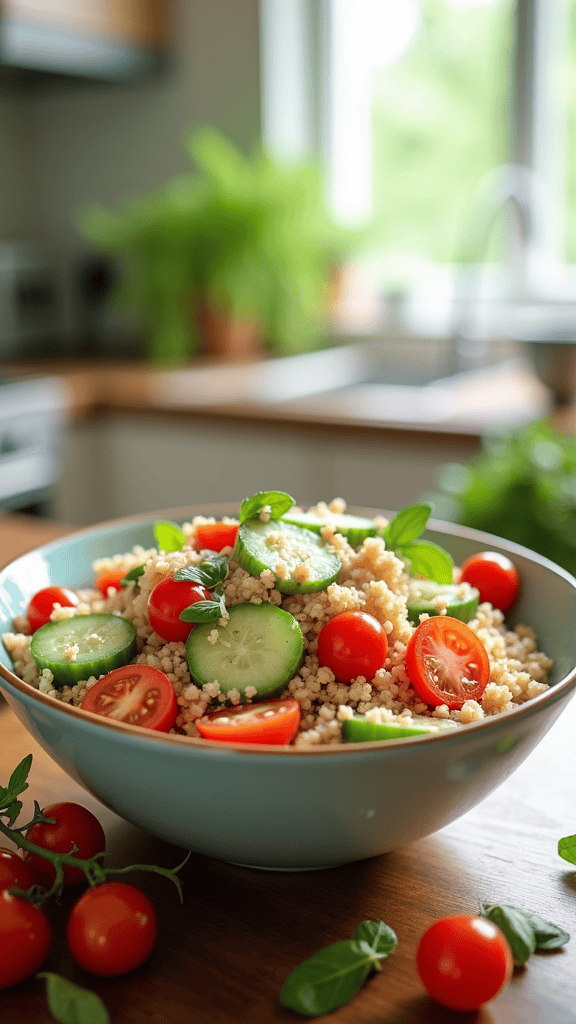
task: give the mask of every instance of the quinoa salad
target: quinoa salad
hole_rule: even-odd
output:
[[[284,492],[265,492],[242,503],[246,518],[197,516],[175,527],[181,533],[179,550],[140,547],[93,562],[94,574],[105,586],[74,590],[68,606],[55,600],[42,627],[33,630],[31,611],[14,619],[13,630],[2,637],[18,677],[50,697],[79,708],[110,669],[66,682],[68,671],[78,674],[80,645],[64,633],[58,657],[64,666],[61,678],[56,678],[52,662],[39,655],[41,637],[81,616],[113,617],[136,631],[126,666],[147,666],[167,676],[175,698],[172,725],[164,730],[189,737],[207,736],[200,727],[213,716],[228,725],[234,710],[268,700],[283,711],[295,701],[299,709],[289,743],[300,748],[379,736],[369,730],[364,737],[347,732],[349,723],[360,722],[371,727],[400,727],[399,737],[466,725],[513,709],[545,691],[552,661],[539,650],[531,625],[506,626],[505,610],[484,599],[483,586],[461,566],[450,566],[451,582],[431,583],[417,562],[427,546],[405,541],[383,515],[364,520],[348,514],[341,498],[303,510],[288,496],[279,516],[272,497]],[[285,613],[280,626],[288,625],[300,649],[289,652],[283,671],[262,691],[259,687],[258,661],[267,654],[248,655],[248,668],[239,658],[241,685],[235,686],[233,674],[226,684],[209,659],[225,655],[236,614],[276,616],[271,607]],[[158,584],[186,576],[188,571],[201,617],[190,620],[189,639],[169,640],[150,611]],[[348,674],[341,667],[342,634],[337,625],[358,630],[358,662],[352,655]],[[217,588],[199,584],[218,562],[221,571]],[[216,530],[226,543],[216,551],[204,542]],[[275,636],[276,623],[263,618],[265,637]],[[106,579],[122,578],[122,584],[106,586]],[[450,624],[451,648],[443,637]],[[375,660],[365,656],[373,646]],[[89,636],[99,640],[97,627]],[[449,678],[454,668],[456,685]]]

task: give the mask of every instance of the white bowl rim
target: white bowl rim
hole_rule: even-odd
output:
[[[440,742],[447,744],[466,733],[495,727],[499,723],[528,718],[545,706],[554,704],[569,691],[576,689],[576,663],[564,678],[544,692],[510,711],[487,717],[452,730],[440,731],[425,737],[407,737],[392,741],[383,740],[360,743],[321,744],[308,747],[302,747],[211,741],[179,734],[166,733],[98,716],[51,697],[21,679],[0,662],[0,676],[25,697],[34,699],[42,705],[83,720],[90,725],[119,731],[130,736],[135,740],[175,744],[179,747],[223,753],[233,751],[243,755],[256,754],[279,757],[327,756],[337,754],[352,756],[360,752],[375,752]],[[239,503],[214,502],[160,510],[156,512],[122,517],[72,531],[42,545],[31,548],[0,568],[0,583],[4,573],[33,551],[49,551],[70,540],[98,535],[114,527],[153,523],[160,520],[188,521],[195,516],[237,516]],[[525,558],[539,564],[565,579],[576,591],[576,579],[562,567],[525,547],[492,534],[453,523],[430,519],[425,528],[485,545],[485,549],[499,548],[507,554]],[[346,510],[355,515],[392,517],[394,512],[351,506]]]

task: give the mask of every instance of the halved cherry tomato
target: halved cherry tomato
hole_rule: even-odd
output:
[[[206,549],[219,552],[225,547],[229,547],[233,548],[235,546],[238,530],[238,524],[229,524],[221,522],[211,524],[203,524],[196,527],[195,551],[200,551]]]
[[[75,607],[79,602],[77,595],[72,591],[66,588],[54,586],[42,589],[33,596],[28,605],[27,616],[32,633],[49,622],[55,604],[59,604],[64,607]]]
[[[94,582],[94,587],[101,591],[104,597],[108,597],[108,589],[112,588],[117,591],[121,589],[121,580],[125,577],[127,570],[109,570],[99,575]]]
[[[11,895],[7,889],[0,891],[0,988],[12,986],[25,979],[38,970],[48,954],[51,941],[51,927],[44,913],[25,898]]]
[[[387,657],[388,645],[386,632],[378,620],[369,614],[359,611],[346,611],[338,614],[328,621],[319,634],[318,643],[318,656],[320,665],[329,667],[334,672],[337,683],[349,684],[358,676],[363,676],[369,681],[373,679],[377,670],[383,667]]]
[[[101,824],[93,813],[82,805],[70,801],[48,805],[42,812],[47,818],[55,818],[53,824],[40,822],[30,827],[26,833],[26,838],[36,845],[52,852],[71,853],[74,844],[77,848],[74,854],[78,859],[88,859],[105,850],[106,840]],[[27,852],[25,856],[25,862],[33,871],[39,884],[49,888],[55,880],[55,869],[52,862],[38,854]],[[85,874],[81,869],[68,865],[64,865],[64,882],[67,886],[87,881]]]
[[[518,596],[520,585],[518,572],[512,562],[505,556],[496,552],[486,551],[474,555],[467,559],[461,566],[461,580],[477,588],[480,594],[480,602],[489,602],[504,613],[508,611]]]
[[[206,739],[217,740],[240,743],[255,743],[281,745],[290,743],[297,732],[300,720],[300,704],[293,698],[283,698],[248,704],[226,708],[198,719],[195,723],[201,736]]]
[[[181,612],[194,603],[204,600],[213,600],[211,592],[197,583],[189,581],[176,581],[171,577],[167,577],[159,582],[151,591],[148,601],[148,615],[150,624],[156,633],[167,642],[185,642],[192,628],[194,623],[182,621],[179,617]]]
[[[167,732],[173,727],[178,711],[176,696],[172,684],[165,673],[152,666],[137,664],[115,669],[99,680],[88,690],[81,704],[81,709],[109,718],[161,731]]]
[[[488,919],[471,915],[458,915],[439,920],[426,931],[419,943],[416,958],[417,969],[424,987],[435,1001],[451,1010],[466,1011],[476,1010],[497,995],[510,979],[513,971],[513,961],[510,947],[503,933]]]
[[[406,656],[406,667],[412,686],[422,701],[433,707],[445,704],[452,710],[461,708],[467,699],[479,700],[490,678],[490,667],[487,653],[482,643],[469,627],[459,620],[440,614],[423,621],[416,629],[407,645]]]
[[[13,887],[17,887],[24,890],[28,889],[36,883],[36,878],[30,866],[26,864],[20,855],[15,851],[5,848],[0,848],[0,890]]]

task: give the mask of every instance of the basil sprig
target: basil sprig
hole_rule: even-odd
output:
[[[156,538],[158,550],[166,552],[181,551],[187,540],[178,525],[170,521],[159,521],[154,524],[154,533]]]
[[[563,859],[572,864],[576,864],[576,835],[570,835],[560,839],[558,843],[558,853]]]
[[[239,517],[239,523],[242,524],[249,519],[255,517],[266,508],[270,508],[270,519],[277,520],[295,504],[295,500],[285,492],[277,491],[270,491],[266,492],[258,492],[250,497],[243,500],[240,506]]]
[[[39,979],[46,979],[46,993],[49,1010],[55,1020],[60,1024],[110,1024],[110,1017],[106,1006],[97,994],[89,990],[83,988],[52,972],[41,972],[35,976]]]
[[[180,620],[193,623],[205,623],[228,617],[228,612],[225,602],[224,595],[220,594],[213,600],[199,600],[182,611],[179,616]]]
[[[282,1005],[299,1013],[314,1016],[326,1014],[342,1006],[357,994],[371,971],[380,971],[382,961],[387,958],[397,945],[397,938],[392,929],[381,920],[367,920],[358,925],[352,939],[334,943],[323,948],[294,969],[284,983],[280,995]]]
[[[131,570],[124,576],[120,582],[120,586],[125,589],[131,581],[136,581],[144,574],[145,570],[145,565],[140,565],[135,567]]]
[[[202,562],[198,565],[185,567],[177,571],[174,576],[174,581],[185,581],[194,582],[209,589],[212,589],[225,580],[228,573],[229,566],[228,557],[221,555],[217,555],[216,557]]]
[[[384,530],[383,535],[387,548],[398,552],[401,557],[409,561],[411,573],[417,573],[440,584],[452,583],[453,560],[449,553],[435,543],[418,539],[425,527],[431,514],[431,506],[423,503],[417,503],[400,510]]]
[[[511,948],[515,964],[521,967],[535,950],[550,950],[559,948],[569,941],[571,935],[558,926],[544,920],[534,913],[512,905],[494,905],[482,904],[482,914],[499,927],[504,934]]]

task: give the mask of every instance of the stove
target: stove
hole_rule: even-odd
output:
[[[0,510],[21,511],[34,511],[44,514],[50,514],[53,489],[60,473],[64,423],[69,402],[66,387],[56,378],[39,378],[25,381],[0,380]]]

